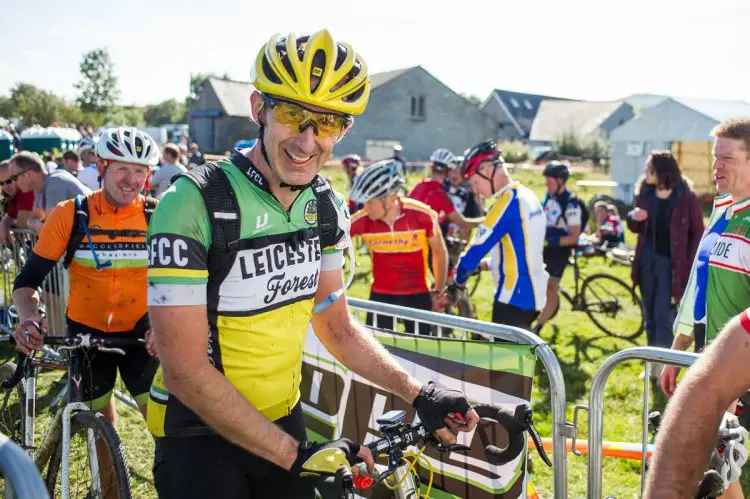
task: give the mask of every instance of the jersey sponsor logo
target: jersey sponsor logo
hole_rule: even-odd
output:
[[[184,240],[176,238],[174,239],[156,236],[149,241],[149,266],[153,267],[157,266],[162,267],[187,267],[189,262],[188,243]]]
[[[304,214],[303,212],[304,219],[308,224],[313,225],[317,224],[318,220],[318,212],[317,203],[315,199],[310,199],[306,204],[304,208]]]
[[[318,285],[322,255],[319,236],[309,240],[300,242],[288,241],[271,244],[263,248],[244,250],[239,252],[233,266],[221,287],[219,302],[219,311],[254,311],[314,295]]]
[[[263,216],[258,215],[257,217],[256,215],[256,230],[258,230],[267,226],[268,224],[268,219],[269,215],[266,211]]]
[[[730,233],[725,233],[716,239],[711,249],[709,259],[709,265],[729,270],[746,274],[750,274],[750,240]]]
[[[362,236],[365,242],[372,252],[377,252],[387,253],[402,252],[409,252],[420,251],[426,249],[426,240],[423,230],[408,232],[392,232],[363,234]]]
[[[479,225],[472,245],[479,245],[485,242],[491,234],[492,230],[487,227],[483,225]]]

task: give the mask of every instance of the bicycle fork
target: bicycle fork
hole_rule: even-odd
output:
[[[62,458],[61,499],[69,499],[70,491],[69,483],[70,477],[70,451],[71,429],[71,420],[74,412],[83,411],[90,411],[89,407],[84,402],[73,402],[66,405],[62,412]],[[87,448],[92,482],[91,487],[94,497],[99,497],[101,492],[101,485],[99,471],[99,465],[96,447],[96,435],[94,429],[87,429]]]

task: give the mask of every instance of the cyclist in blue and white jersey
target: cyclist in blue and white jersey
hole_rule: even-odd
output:
[[[529,329],[532,322],[545,305],[548,276],[543,264],[543,250],[546,221],[542,207],[532,191],[511,179],[494,141],[487,140],[472,148],[466,156],[462,166],[463,176],[471,181],[474,192],[493,200],[483,223],[479,225],[476,235],[458,261],[454,286],[462,288],[471,273],[478,267],[491,270],[497,287],[493,305],[492,322]],[[482,260],[489,252],[490,260]]]

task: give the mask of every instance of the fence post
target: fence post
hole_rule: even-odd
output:
[[[697,354],[655,347],[633,347],[616,353],[605,360],[598,369],[592,381],[589,400],[589,416],[588,420],[589,428],[588,444],[589,450],[588,475],[588,489],[587,498],[592,499],[602,499],[602,489],[603,403],[604,390],[609,376],[616,366],[628,360],[643,360],[681,367],[689,367],[699,358]]]

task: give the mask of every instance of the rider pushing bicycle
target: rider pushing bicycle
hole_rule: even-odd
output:
[[[560,283],[571,254],[571,249],[576,247],[583,228],[583,212],[581,206],[576,197],[566,187],[566,183],[570,175],[569,167],[562,162],[554,161],[547,164],[543,172],[546,181],[547,193],[543,203],[543,207],[546,218],[546,226],[544,254],[544,262],[550,277],[547,285],[546,298],[546,304],[534,329],[537,334],[554,313],[558,307]]]
[[[147,252],[146,247],[147,220],[157,201],[141,195],[159,155],[158,145],[149,135],[133,127],[104,129],[97,144],[98,165],[102,188],[84,197],[79,197],[59,203],[46,220],[31,256],[15,280],[13,298],[21,323],[14,333],[19,352],[27,355],[41,347],[43,333],[46,329],[46,319],[39,315],[39,298],[37,289],[59,260],[63,259],[70,272],[70,293],[66,313],[68,335],[84,334],[105,335],[111,338],[146,338],[146,347],[136,346],[124,348],[126,355],[90,350],[90,369],[85,369],[82,381],[84,400],[90,400],[92,410],[101,411],[115,426],[116,416],[111,400],[118,370],[126,386],[145,416],[149,389],[157,364],[150,335],[146,299]]]
[[[545,220],[543,209],[532,191],[511,179],[494,141],[488,140],[473,147],[465,157],[462,167],[463,176],[470,180],[475,192],[493,201],[483,222],[479,227],[473,240],[458,261],[454,287],[463,288],[469,276],[479,265],[486,254],[490,253],[490,265],[497,288],[494,299],[492,321],[527,329],[545,303],[545,293],[548,276],[542,260]]]
[[[372,335],[353,320],[343,294],[343,248],[352,251],[345,202],[318,173],[355,119],[365,111],[371,89],[366,63],[349,44],[335,41],[326,29],[308,36],[273,36],[259,51],[252,76],[251,117],[260,127],[260,139],[252,148],[235,152],[229,158],[191,170],[165,193],[150,225],[149,310],[162,365],[154,380],[149,401],[149,428],[156,438],[154,466],[155,486],[161,498],[313,498],[314,482],[298,475],[309,468],[321,449],[338,448],[351,464],[363,459],[372,470],[373,458],[370,451],[345,438],[325,443],[307,441],[299,390],[303,349],[309,323],[326,348],[350,370],[413,404],[421,421],[452,444],[456,439],[446,427],[459,427],[446,417],[452,412],[463,415],[467,424],[460,429],[472,431],[479,419],[462,393],[417,381],[402,369]]]

